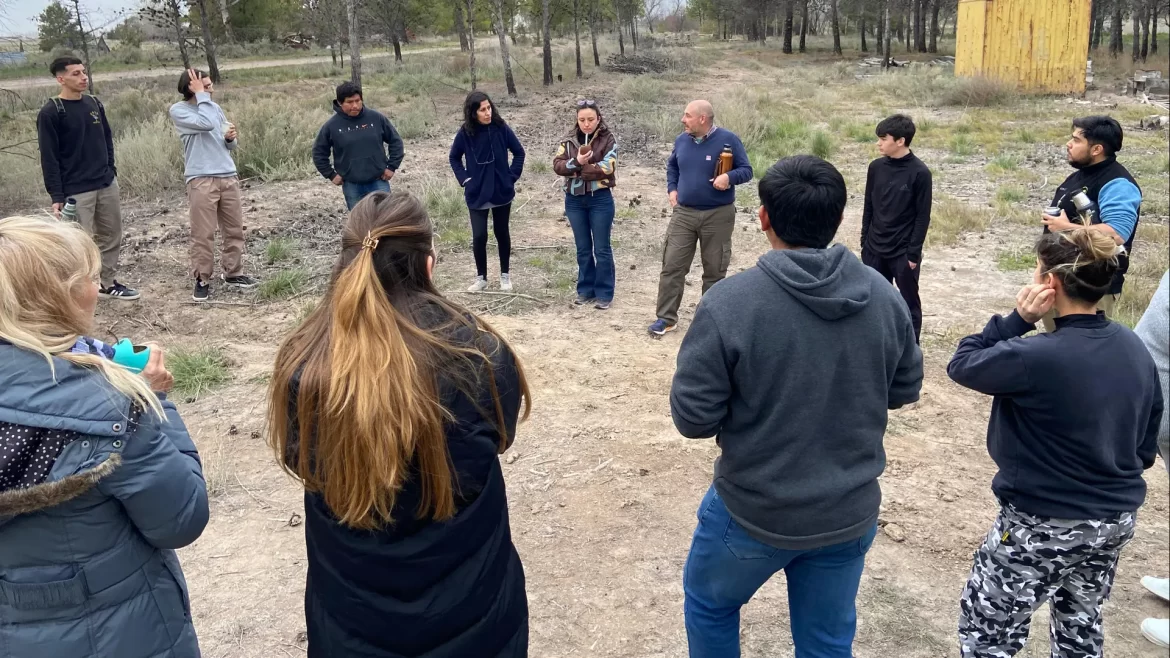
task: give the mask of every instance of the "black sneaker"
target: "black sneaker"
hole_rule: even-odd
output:
[[[100,287],[99,292],[99,296],[112,299],[117,299],[127,301],[132,301],[140,298],[140,294],[137,290],[127,287],[115,280],[110,287]]]
[[[259,281],[250,276],[244,275],[233,276],[229,277],[221,275],[222,280],[228,285],[239,288],[246,289],[255,288],[259,283]]]
[[[193,300],[198,302],[207,301],[211,290],[209,283],[206,282],[198,278],[195,283],[193,294],[192,296]]]

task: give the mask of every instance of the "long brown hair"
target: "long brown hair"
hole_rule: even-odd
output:
[[[498,350],[511,350],[503,338],[474,314],[444,298],[431,283],[427,257],[433,257],[433,227],[422,204],[410,194],[378,192],[367,197],[354,208],[343,230],[340,253],[328,290],[318,307],[284,342],[278,351],[269,396],[269,443],[283,467],[323,500],[341,523],[356,529],[373,529],[391,522],[396,498],[408,477],[418,476],[422,490],[417,517],[444,520],[455,515],[455,478],[450,464],[444,429],[453,419],[441,400],[440,381],[449,382],[473,400],[481,400],[484,384],[490,392],[501,453],[508,441],[503,409],[492,371],[492,359]],[[526,420],[530,409],[530,392],[518,359],[516,365]]]

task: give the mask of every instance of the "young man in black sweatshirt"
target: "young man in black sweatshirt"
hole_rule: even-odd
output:
[[[868,168],[862,219],[861,244],[863,262],[880,273],[886,280],[895,283],[910,311],[916,337],[921,335],[922,314],[919,293],[919,280],[923,246],[929,226],[932,200],[932,182],[930,170],[909,149],[917,128],[909,116],[899,114],[883,119],[876,128],[878,150],[884,156],[873,161]]]
[[[680,433],[689,438],[716,438],[722,454],[715,463],[714,480],[699,507],[698,520],[684,574],[685,618],[691,658],[729,658],[739,656],[739,610],[772,575],[783,569],[787,577],[792,636],[798,656],[850,656],[856,625],[855,601],[866,553],[875,537],[881,494],[878,478],[886,465],[883,444],[889,411],[918,400],[924,364],[905,305],[890,285],[842,245],[829,246],[841,222],[846,196],[845,182],[833,165],[812,156],[795,156],[776,163],[759,183],[760,223],[772,247],[753,268],[714,284],[702,299],[680,349],[670,399],[673,420]]]
[[[100,295],[110,299],[136,300],[140,294],[115,280],[122,240],[122,220],[111,130],[102,105],[97,99],[84,93],[88,88],[88,77],[82,61],[72,56],[54,59],[49,69],[61,86],[59,95],[47,102],[37,116],[38,139],[44,182],[51,199],[54,214],[58,217],[69,199],[76,202],[77,221],[94,239],[101,252]]]

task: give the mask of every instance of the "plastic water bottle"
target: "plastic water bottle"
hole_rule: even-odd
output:
[[[73,198],[68,198],[61,211],[61,215],[62,219],[70,221],[78,221],[76,200]]]

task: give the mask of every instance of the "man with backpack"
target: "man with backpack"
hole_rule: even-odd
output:
[[[101,253],[100,297],[132,301],[139,298],[139,292],[120,283],[115,278],[122,242],[122,220],[111,130],[102,104],[95,97],[83,94],[88,89],[89,79],[82,61],[72,56],[54,59],[49,69],[60,85],[60,94],[49,101],[38,114],[37,127],[44,184],[51,198],[54,215],[59,217],[69,198],[76,204],[76,219],[85,230],[92,235]]]

